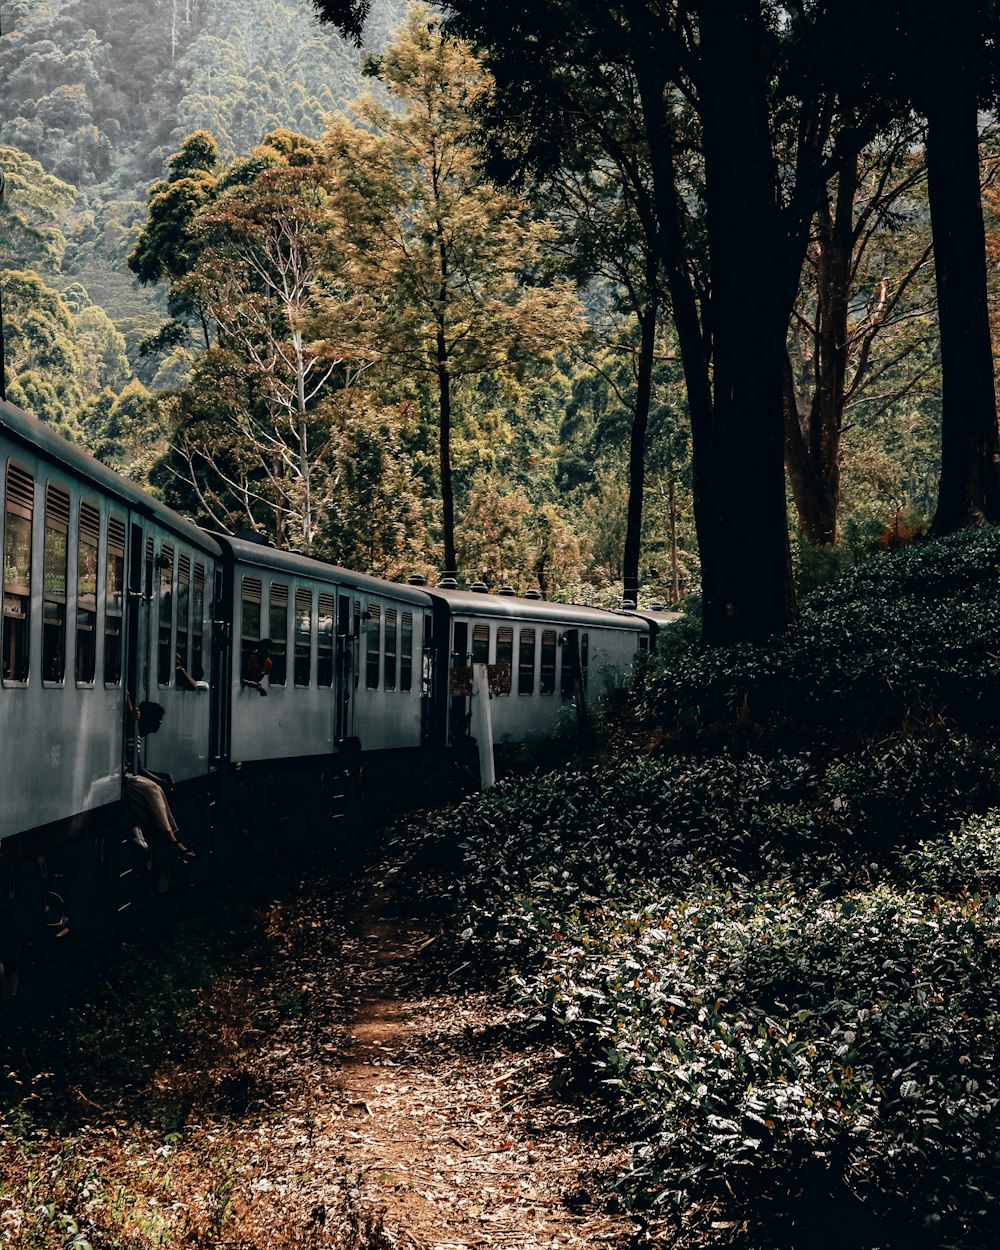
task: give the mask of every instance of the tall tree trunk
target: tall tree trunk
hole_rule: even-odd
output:
[[[629,488],[623,561],[623,600],[637,603],[640,581],[640,563],[645,465],[645,449],[651,399],[658,306],[657,301],[653,297],[639,317],[640,331],[640,348],[637,371],[635,408],[631,432],[629,460]],[[646,288],[652,291],[655,280],[656,262],[651,256]]]
[[[939,534],[988,523],[1000,523],[1000,446],[988,312],[984,226],[981,202],[977,100],[973,88],[963,83],[960,73],[946,78],[927,103],[928,136],[926,148],[929,196],[938,299],[942,376],[941,478],[933,531]]]
[[[824,196],[817,214],[814,243],[817,266],[816,284],[817,314],[813,347],[815,382],[812,396],[799,396],[791,363],[786,355],[785,378],[785,447],[786,467],[797,511],[800,531],[813,545],[828,545],[837,542],[840,492],[840,447],[846,392],[851,273],[854,235],[854,205],[858,181],[858,154],[852,153],[838,177],[835,205]]]
[[[454,503],[450,454],[451,410],[450,378],[444,329],[439,326],[437,334],[437,369],[439,396],[439,466],[442,507],[442,520],[444,551],[444,571],[446,575],[457,576],[458,567],[455,540]]]
[[[711,495],[702,501],[699,517],[705,641],[713,644],[762,639],[784,630],[795,616],[785,497],[783,378],[786,333],[794,291],[787,270],[787,241],[782,233],[776,167],[771,144],[759,5],[748,0],[721,0],[705,7],[701,31],[702,60],[710,89],[702,109],[708,244],[710,256],[713,423],[710,445],[701,447],[701,462],[711,464]]]
[[[672,467],[669,485],[669,519],[671,563],[671,590],[670,603],[675,606],[681,602],[679,561],[678,550],[676,485]]]

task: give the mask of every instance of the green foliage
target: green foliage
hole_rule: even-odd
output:
[[[695,622],[669,630],[648,684],[637,683],[638,705],[669,711],[665,754],[506,780],[406,837],[418,862],[439,865],[460,927],[462,958],[479,973],[501,970],[561,1059],[558,1084],[597,1093],[636,1147],[621,1193],[627,1205],[677,1206],[694,1221],[701,1210],[746,1226],[748,1245],[801,1246],[831,1226],[855,1245],[926,1244],[961,1250],[986,1250],[1000,1209],[995,1078],[1000,997],[1000,763],[991,683],[998,610],[998,535],[986,530],[879,557],[828,582],[806,602],[800,633],[766,647],[702,651]],[[640,739],[642,720],[629,725],[630,741]]]
[[[646,712],[674,730],[689,730],[749,721],[772,730],[809,727],[840,735],[891,729],[916,718],[928,721],[941,714],[970,730],[992,720],[1000,683],[1000,656],[996,651],[1000,606],[995,588],[1000,561],[1000,537],[995,529],[985,529],[886,554],[849,570],[804,601],[798,626],[763,648],[736,647],[703,652],[694,644],[655,675],[639,701]]]
[[[29,268],[55,271],[59,269],[65,249],[66,210],[75,197],[75,188],[48,174],[38,162],[16,148],[0,144],[0,166],[5,178],[5,195],[0,210],[0,267]]]

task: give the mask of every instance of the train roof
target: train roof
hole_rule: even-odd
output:
[[[661,628],[681,619],[684,614],[679,611],[662,608],[639,608],[630,610],[633,614],[655,622]]]
[[[370,594],[386,595],[429,609],[431,601],[425,588],[380,579],[370,575],[354,572],[343,567],[292,551],[275,547],[268,543],[224,535],[215,535],[220,544],[231,549],[234,558],[245,564],[322,580]]]
[[[482,616],[495,619],[507,617],[518,620],[532,620],[584,627],[620,628],[628,632],[643,632],[649,625],[634,614],[587,606],[476,591],[427,587],[430,596],[447,604],[452,613],[470,616]]]
[[[92,454],[69,442],[49,426],[8,402],[2,401],[0,405],[0,429],[14,442],[29,448],[82,482],[95,487],[135,512],[153,518],[189,543],[217,556],[219,552],[218,544],[195,524],[158,501],[96,459]]]

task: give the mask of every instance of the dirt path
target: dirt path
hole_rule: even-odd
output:
[[[494,1246],[507,1250],[653,1246],[656,1240],[634,1218],[614,1208],[613,1182],[627,1164],[627,1148],[603,1136],[584,1102],[571,1103],[551,1092],[558,1056],[531,1033],[500,991],[472,991],[450,978],[437,923],[402,905],[384,888],[385,866],[376,865],[352,884],[315,858],[263,885],[270,902],[250,910],[238,884],[231,887],[238,906],[219,905],[218,921],[240,955],[201,992],[183,1035],[166,1049],[144,1083],[97,1104],[72,1073],[6,1073],[33,1100],[53,1081],[74,1106],[70,1138],[58,1128],[8,1133],[0,1115],[0,1243],[13,1250],[68,1243],[74,1229],[90,1244],[192,1250],[449,1250]],[[110,1036],[127,1048],[127,1036],[154,1037],[123,1015]]]
[[[616,1169],[626,1162],[623,1147],[606,1141],[570,1107],[549,1095],[553,1050],[526,1041],[521,1018],[494,995],[429,986],[436,936],[420,919],[394,914],[393,898],[376,884],[378,873],[372,874],[342,929],[323,917],[294,920],[295,904],[272,915],[272,930],[286,945],[287,992],[302,1004],[281,1025],[267,1048],[285,1125],[299,1128],[291,1144],[298,1173],[311,1176],[318,1202],[322,1200],[324,1177],[339,1191],[345,1185],[363,1208],[381,1208],[389,1245],[431,1250],[499,1245],[515,1250],[570,1246],[630,1246],[646,1242],[635,1220],[608,1210],[608,1189]],[[310,925],[316,925],[323,939],[310,944]]]

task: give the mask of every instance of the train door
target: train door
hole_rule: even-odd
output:
[[[434,732],[434,693],[435,659],[433,639],[433,619],[431,613],[424,613],[423,617],[421,659],[421,743],[426,746],[432,739]]]
[[[128,573],[126,615],[125,668],[125,683],[127,694],[136,708],[143,699],[149,698],[151,627],[150,617],[153,592],[153,535],[144,536],[141,523],[132,522],[129,527]],[[128,734],[125,739],[131,756],[125,760],[127,768],[136,770],[138,762],[138,734]]]
[[[450,657],[450,668],[455,677],[450,682],[449,738],[452,742],[461,737],[465,737],[469,732],[471,680],[470,676],[468,693],[462,687],[461,674],[457,674],[454,670],[466,670],[469,664],[469,623],[461,621],[454,621],[453,628],[452,650]]]
[[[226,605],[232,603],[232,572],[230,564],[228,570],[220,567],[215,570],[214,584],[211,590],[210,611],[211,634],[210,733],[210,744],[211,763],[216,764],[229,755],[231,731],[230,718],[231,700],[230,700],[232,623]]]
[[[335,742],[339,743],[354,735],[354,703],[352,697],[354,686],[353,676],[355,664],[355,652],[356,639],[352,638],[351,624],[350,597],[346,594],[337,594],[335,703]]]

